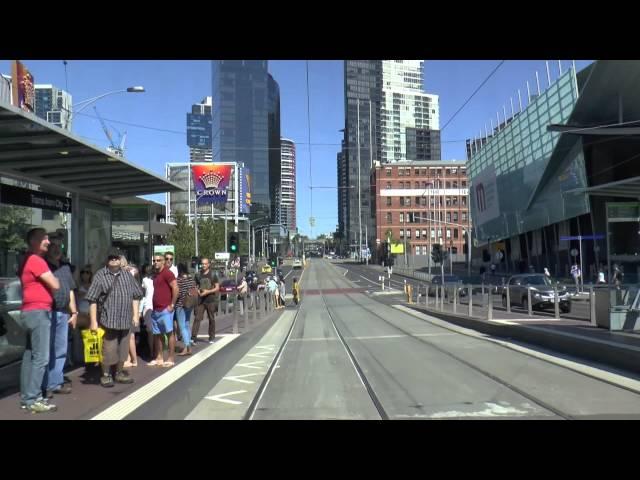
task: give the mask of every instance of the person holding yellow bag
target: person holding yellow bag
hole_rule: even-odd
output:
[[[104,388],[114,387],[114,380],[118,383],[129,384],[134,382],[128,372],[123,369],[129,352],[129,337],[131,333],[131,327],[139,324],[139,301],[144,296],[141,288],[132,275],[121,269],[121,255],[118,249],[111,248],[108,253],[105,267],[97,271],[85,298],[90,304],[90,328],[91,332],[98,332],[98,325],[104,329],[104,335],[102,341],[101,384]],[[111,373],[115,368],[115,376]]]

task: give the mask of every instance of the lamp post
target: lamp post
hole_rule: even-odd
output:
[[[75,104],[73,110],[69,110],[65,108],[69,114],[65,128],[69,126],[73,120],[73,116],[77,113],[79,113],[90,105],[103,98],[111,95],[123,93],[143,93],[146,91],[144,87],[140,86],[133,86],[124,89],[107,92],[102,94],[82,101]]]

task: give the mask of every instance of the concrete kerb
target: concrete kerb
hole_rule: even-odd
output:
[[[424,308],[423,306],[407,305],[407,307],[459,326],[477,331],[484,334],[534,345],[575,357],[609,366],[618,369],[640,374],[640,347],[634,347],[624,344],[616,345],[611,342],[592,339],[581,335],[552,330],[547,328],[530,325],[517,325],[491,322],[474,317],[460,315]]]

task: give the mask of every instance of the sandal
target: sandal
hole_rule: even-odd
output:
[[[163,361],[159,362],[156,360],[154,360],[150,362],[149,361],[148,366],[163,366]]]
[[[175,364],[174,362],[170,362],[166,361],[168,362],[163,362],[165,363],[161,365],[163,366],[161,367],[170,368],[176,365]]]

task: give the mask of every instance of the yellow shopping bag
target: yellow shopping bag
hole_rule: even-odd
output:
[[[82,330],[82,338],[84,346],[84,357],[85,363],[101,363],[103,358],[102,351],[102,342],[105,332],[103,328],[98,328],[97,332],[93,332],[89,329]]]

